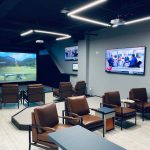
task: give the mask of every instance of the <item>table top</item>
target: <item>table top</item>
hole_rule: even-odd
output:
[[[134,103],[136,101],[129,99],[121,99],[121,102],[126,103]]]
[[[78,125],[68,128],[64,129],[51,133],[48,134],[49,141],[50,140],[54,142],[54,143],[64,150],[101,150],[126,150],[120,146],[117,145],[95,134],[95,133],[88,130]]]
[[[45,93],[47,93],[52,92],[52,88],[48,86],[44,86],[43,91]],[[27,91],[27,85],[20,85],[19,88],[19,90],[23,91]]]
[[[97,112],[105,114],[109,114],[110,113],[115,112],[115,110],[111,108],[105,107],[101,107],[97,109]]]

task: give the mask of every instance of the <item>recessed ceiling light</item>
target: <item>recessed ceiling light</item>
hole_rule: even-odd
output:
[[[43,44],[44,42],[44,40],[36,40],[35,43],[38,43]]]

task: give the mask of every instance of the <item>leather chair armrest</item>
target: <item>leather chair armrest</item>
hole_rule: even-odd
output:
[[[76,118],[68,116],[59,116],[57,117],[62,118],[68,120],[79,120],[80,121],[82,117],[76,117]]]
[[[138,99],[133,99],[134,101],[140,103],[145,102]]]
[[[83,119],[83,118],[77,114],[76,113],[72,113],[64,110],[62,112],[63,123],[64,123],[64,119],[69,119],[75,120],[79,120],[79,121],[82,125]],[[68,115],[70,116],[65,116],[65,113]],[[67,118],[63,118],[66,117],[67,117]],[[68,117],[69,117],[70,118],[68,118]]]
[[[98,112],[98,110],[94,108],[88,108],[93,111]]]
[[[55,132],[56,130],[54,128],[46,127],[41,127],[41,129],[43,129],[45,131]]]

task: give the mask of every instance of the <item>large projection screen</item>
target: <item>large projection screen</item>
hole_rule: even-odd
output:
[[[0,83],[15,82],[21,82],[32,81],[36,81],[37,75],[36,58],[36,53],[27,53],[9,52],[0,52]]]

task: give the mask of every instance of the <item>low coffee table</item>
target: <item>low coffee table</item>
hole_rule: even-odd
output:
[[[95,115],[98,116],[99,116],[104,119],[104,131],[106,134],[106,132],[111,130],[115,128],[115,110],[111,108],[105,107],[101,107],[97,109],[96,108]]]

